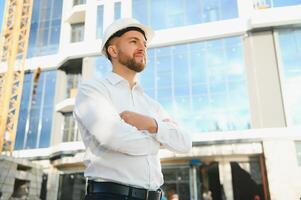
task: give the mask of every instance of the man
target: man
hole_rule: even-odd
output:
[[[102,43],[102,52],[112,63],[112,72],[102,79],[95,79],[81,84],[79,88],[75,103],[74,116],[78,123],[86,151],[84,162],[86,166],[85,175],[89,180],[85,200],[96,199],[138,199],[159,200],[161,195],[160,187],[163,183],[160,161],[158,154],[160,146],[179,153],[187,152],[191,149],[192,143],[190,137],[183,132],[170,118],[164,111],[159,104],[145,94],[136,79],[136,75],[143,70],[146,64],[146,55],[147,43],[152,39],[154,32],[134,19],[126,18],[115,21],[106,29]]]

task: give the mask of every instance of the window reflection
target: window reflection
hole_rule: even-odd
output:
[[[278,7],[292,6],[301,4],[301,0],[253,0],[253,5],[255,9],[265,9],[269,8]]]
[[[180,122],[183,126],[192,131],[213,131],[240,130],[250,128],[250,116],[245,78],[241,39],[237,37],[229,38],[202,42],[150,49],[148,53],[148,63],[146,68],[140,75],[139,80],[148,95],[159,101],[168,112]],[[111,66],[105,57],[98,57],[96,65],[98,73],[104,74],[105,71],[111,70]]]
[[[132,3],[133,17],[157,30],[160,29],[204,23],[216,21],[221,20],[230,19],[238,17],[237,0],[171,0],[133,0]]]
[[[72,43],[76,42],[80,42],[84,40],[84,35],[85,23],[77,23],[75,24],[71,24],[71,41]]]
[[[1,1],[0,2],[0,34],[2,31],[2,26],[4,18],[5,3],[5,1],[3,0]]]
[[[86,4],[86,0],[73,0],[73,6],[79,5]]]
[[[61,174],[59,178],[58,197],[59,200],[79,200],[84,199],[85,195],[85,191],[86,179],[83,173],[71,173],[69,174]]]
[[[58,51],[60,34],[61,23],[62,5],[62,0],[58,1],[54,0],[42,0],[40,1],[33,1],[33,7],[31,23],[28,52],[27,57],[40,56],[54,54]]]
[[[301,58],[301,28],[295,28],[293,29],[279,30],[279,51],[281,55],[281,59],[280,59],[283,72],[283,87],[284,92],[286,116],[288,119],[289,125],[301,125],[301,94],[300,90],[301,80],[301,66],[300,62]]]
[[[105,6],[101,5],[97,7],[97,21],[96,32],[96,36],[97,38],[101,38],[103,35],[103,23],[104,7]]]
[[[80,136],[78,128],[76,123],[73,117],[73,116],[72,112],[67,112],[69,113],[64,113],[64,124],[62,136],[62,142],[69,142],[78,141],[80,140]]]
[[[114,5],[114,20],[120,19],[121,17],[121,2],[115,2]]]
[[[166,166],[168,167],[163,167],[162,171],[164,176],[164,186],[163,184],[162,189],[164,192],[164,197],[168,199],[172,199],[171,197],[176,194],[181,200],[186,200],[190,199],[189,178],[189,167],[187,166]]]
[[[47,71],[41,73],[37,86],[35,95],[33,95],[33,77],[32,73],[25,74],[24,81],[20,110],[16,139],[15,149],[21,149],[42,148],[49,147],[51,134],[52,120],[54,105],[55,86],[56,78],[56,71]]]

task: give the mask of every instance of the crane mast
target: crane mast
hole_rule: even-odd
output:
[[[12,154],[14,147],[17,128],[19,113],[23,85],[24,73],[24,68],[27,52],[32,10],[33,0],[7,0],[6,4],[3,28],[0,44],[0,63],[4,65],[3,73],[0,74],[0,153],[5,152]]]

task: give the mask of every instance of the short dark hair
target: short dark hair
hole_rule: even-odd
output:
[[[128,27],[123,29],[122,29],[114,33],[107,41],[105,45],[105,50],[108,58],[111,62],[111,57],[108,51],[109,44],[112,39],[116,37],[120,37],[124,34],[129,31],[137,31],[143,34],[143,35],[146,41],[147,39],[145,35],[145,33],[141,28],[137,27]]]

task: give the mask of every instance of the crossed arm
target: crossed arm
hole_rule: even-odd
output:
[[[110,101],[108,95],[102,92],[106,90],[99,90],[100,86],[96,87],[90,84],[83,84],[80,88],[75,102],[74,115],[80,126],[84,127],[84,129],[98,141],[100,146],[116,151],[132,155],[141,155],[156,154],[160,148],[160,144],[173,151],[180,152],[188,152],[191,147],[191,138],[186,134],[166,117],[162,115],[161,119],[153,119],[152,117],[129,111],[118,113]],[[86,135],[84,135],[82,140],[85,140]],[[146,130],[149,133],[145,133]]]
[[[152,133],[157,133],[158,127],[156,120],[148,116],[140,114],[135,112],[129,111],[123,111],[123,112],[119,114],[121,118],[122,119],[127,123],[135,127],[139,130],[147,130],[149,133],[154,134]]]

